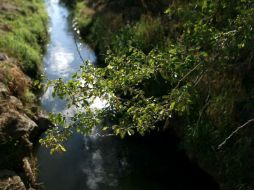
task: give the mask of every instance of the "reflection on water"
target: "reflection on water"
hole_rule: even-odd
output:
[[[170,189],[174,190],[195,189],[215,189],[209,183],[205,186],[200,186],[200,181],[207,182],[207,178],[202,178],[203,174],[200,176],[196,171],[188,161],[185,156],[181,155],[175,151],[174,142],[166,137],[153,137],[139,138],[120,140],[115,137],[105,137],[95,136],[84,137],[80,135],[76,135],[66,143],[67,153],[50,156],[49,150],[42,147],[38,147],[39,179],[46,190],[166,190]],[[68,20],[69,13],[67,9],[59,4],[59,0],[45,0],[50,20],[50,32],[51,40],[44,58],[45,72],[48,79],[52,79],[63,78],[66,82],[74,72],[77,71],[82,63],[76,48],[75,40],[71,25]],[[52,88],[48,88],[41,99],[41,103],[46,110],[52,112],[61,112],[71,114],[75,111],[73,108],[66,109],[64,101],[52,97]],[[78,42],[81,54],[84,60],[97,61],[94,53],[84,44]],[[106,103],[96,98],[93,105],[94,108],[101,108]]]
[[[59,73],[62,77],[67,78],[69,74],[69,72],[66,72],[71,68],[70,65],[74,60],[74,54],[72,53],[68,53],[64,48],[60,47],[56,47],[55,51],[56,51],[50,58],[49,62],[54,63],[58,63],[55,65],[49,65],[49,67],[50,71],[55,73]]]
[[[59,4],[59,0],[46,0],[46,5],[48,12],[50,20],[50,25],[49,32],[51,39],[50,43],[47,48],[47,52],[44,58],[45,73],[48,79],[52,79],[63,78],[65,81],[70,78],[73,73],[77,71],[82,63],[82,61],[79,56],[75,42],[75,37],[71,28],[68,17],[69,13],[67,9]],[[47,111],[59,112],[64,109],[64,101],[54,99],[51,95],[53,89],[49,88],[41,98],[42,105],[44,106]],[[77,42],[79,44],[78,46],[84,60],[89,60],[94,63],[96,59],[94,52],[90,50],[87,46]]]
[[[104,184],[105,187],[113,187],[117,186],[117,177],[119,168],[118,163],[117,149],[113,142],[114,138],[103,139],[100,141],[97,136],[83,137],[80,135],[76,135],[68,141],[66,146],[68,151],[66,153],[52,156],[49,154],[49,150],[39,146],[38,152],[39,174],[40,181],[43,183],[43,187],[47,190],[80,190],[86,189],[95,190],[99,188]],[[82,61],[77,51],[73,32],[68,19],[69,14],[66,8],[59,4],[59,0],[47,0],[46,3],[47,8],[50,19],[50,26],[49,31],[51,38],[50,44],[48,45],[47,52],[44,58],[45,73],[48,79],[53,79],[62,78],[66,81],[70,78],[72,74],[78,70],[80,65],[82,65]],[[52,97],[53,88],[50,86],[41,98],[41,102],[46,111],[53,112],[62,112],[65,114],[72,115],[75,110],[73,107],[67,109],[63,100]],[[93,51],[92,51],[85,45],[78,42],[78,46],[84,60],[95,62],[96,58]],[[101,108],[106,104],[97,98],[92,105],[93,108]],[[104,160],[107,160],[111,162],[110,164]],[[107,168],[104,164],[108,164]]]
[[[46,74],[49,79],[55,79],[60,77],[66,79],[70,78],[71,74],[79,69],[79,67],[82,63],[78,54],[75,43],[74,35],[69,22],[68,18],[69,14],[67,9],[59,5],[59,0],[46,0],[46,4],[48,12],[50,19],[50,27],[49,34],[50,32],[51,41],[48,47],[44,60]],[[83,58],[92,62],[96,60],[94,53],[85,45],[79,44],[79,48]]]
[[[44,58],[45,74],[47,78],[51,80],[59,78],[63,78],[65,81],[69,79],[73,73],[77,71],[82,63],[78,53],[73,32],[68,18],[69,14],[68,10],[66,8],[59,4],[59,0],[45,0],[46,5],[50,20],[49,32],[51,40],[47,48],[47,52]],[[82,184],[86,185],[82,182],[85,177],[83,170],[81,166],[83,161],[84,153],[83,149],[84,145],[83,137],[76,135],[67,144],[68,151],[67,154],[51,156],[48,150],[42,147],[39,147],[38,152],[39,174],[40,181],[42,182],[46,190],[67,190],[82,189]],[[73,112],[73,109],[66,110],[65,101],[52,97],[53,88],[50,86],[41,98],[42,105],[46,111],[53,112]],[[94,52],[85,45],[78,42],[78,46],[84,60],[89,60],[95,63],[96,59]]]

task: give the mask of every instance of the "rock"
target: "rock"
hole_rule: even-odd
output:
[[[49,129],[54,127],[53,123],[50,120],[47,114],[41,110],[37,112],[37,116],[34,119],[34,120],[38,126],[33,132],[32,131],[31,138],[32,142],[38,142],[38,138],[40,138],[41,134],[48,130]]]
[[[20,114],[20,115],[24,115],[23,113],[25,109],[24,108],[23,104],[20,99],[19,99],[14,96],[10,96],[9,92],[7,88],[1,86],[1,82],[0,85],[0,118],[2,117],[1,113],[8,113],[10,111],[14,111]],[[18,114],[13,114],[16,115]]]
[[[9,4],[5,3],[7,4],[2,4],[0,5],[0,9],[1,11],[16,12],[22,12],[21,8],[18,7],[14,5],[10,4]]]
[[[8,97],[10,94],[10,92],[8,88],[4,83],[0,82],[0,99],[4,99]]]
[[[23,104],[20,99],[19,99],[14,96],[10,96],[8,101],[11,107],[21,111],[24,109]]]
[[[15,110],[8,110],[8,112],[2,113],[0,116],[0,143],[2,143],[4,144],[9,141],[24,139],[24,138],[27,139],[27,143],[29,140],[29,134],[38,127],[36,123],[33,121],[27,116],[18,112]],[[26,144],[29,146],[30,146],[30,144]]]
[[[0,27],[0,31],[7,32],[8,32],[12,31],[11,27],[6,24],[1,24]],[[0,59],[0,61],[1,61],[1,60]]]
[[[3,170],[1,171],[0,172],[0,190],[26,190],[26,188],[22,180],[21,179],[15,172],[7,170]]]
[[[0,53],[0,61],[5,61],[9,59],[7,55],[3,53]]]
[[[54,127],[54,126],[50,120],[49,120],[48,116],[44,115],[40,115],[37,120],[36,122],[38,126],[40,131],[43,132],[44,132],[48,129]]]
[[[22,159],[23,163],[23,167],[26,175],[30,182],[32,186],[35,186],[36,180],[35,174],[33,173],[32,168],[30,164],[29,159],[30,158],[26,157]]]

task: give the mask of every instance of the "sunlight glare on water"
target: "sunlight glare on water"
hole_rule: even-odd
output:
[[[52,72],[60,73],[64,78],[68,76],[69,72],[69,71],[71,68],[71,64],[74,60],[74,53],[66,52],[64,48],[61,47],[57,48],[56,46],[57,51],[52,56],[50,60],[50,62],[56,63],[51,65],[50,64],[50,68]]]

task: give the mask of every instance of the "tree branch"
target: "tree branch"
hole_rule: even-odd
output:
[[[78,46],[78,43],[76,37],[77,34],[74,34],[74,40],[78,54],[80,58],[81,59],[83,64],[85,63],[85,61],[81,54],[80,50]]]
[[[173,90],[179,87],[180,83],[184,80],[186,79],[184,78],[187,78],[191,73],[197,69],[197,67],[201,65],[201,63],[198,64],[194,67],[186,74],[179,80],[177,84]]]
[[[218,145],[218,149],[221,149],[223,145],[224,146],[226,144],[229,139],[233,136],[241,129],[248,125],[249,123],[254,122],[254,118],[247,121],[247,122],[240,126],[229,135],[223,142]]]

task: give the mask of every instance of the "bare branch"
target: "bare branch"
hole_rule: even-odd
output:
[[[199,65],[200,67],[201,63],[200,63],[198,64],[193,68],[185,75],[179,80],[177,84],[173,90],[179,87],[180,83],[184,80],[186,79],[184,78],[186,78],[194,71],[198,68]]]
[[[78,54],[83,63],[85,63],[85,61],[81,54],[80,50],[78,46],[78,43],[76,37],[77,34],[74,34],[74,40]]]
[[[247,121],[247,122],[240,126],[229,135],[223,142],[218,145],[218,149],[221,149],[223,145],[224,146],[227,142],[227,141],[241,129],[248,125],[249,123],[254,122],[254,118]]]
[[[209,98],[210,100],[210,87],[209,85],[209,89],[207,97],[205,101],[205,104],[202,108],[199,113],[199,117],[197,123],[198,126],[201,119],[201,117],[203,113],[208,106],[210,102]]]

